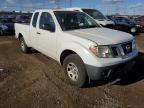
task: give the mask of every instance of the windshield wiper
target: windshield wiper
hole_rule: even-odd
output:
[[[86,26],[80,26],[80,29],[93,28],[99,27],[95,25],[88,25]]]

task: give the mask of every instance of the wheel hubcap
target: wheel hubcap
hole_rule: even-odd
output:
[[[73,63],[69,63],[67,66],[67,73],[69,77],[72,81],[77,81],[79,76],[78,75],[78,70],[77,66]]]

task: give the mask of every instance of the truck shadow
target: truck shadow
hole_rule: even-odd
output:
[[[88,82],[88,80],[84,88],[89,88],[105,85],[107,84],[112,85],[121,85],[119,86],[129,85],[135,83],[144,79],[144,53],[140,52],[139,53],[136,59],[136,63],[132,70],[131,71],[126,73],[127,74],[123,74],[120,76],[114,76],[104,80],[98,81],[92,81]],[[39,53],[39,52],[33,49],[30,51],[30,54],[35,54]]]
[[[136,59],[136,63],[132,70],[120,76],[111,77],[111,78],[105,80],[99,81],[91,81],[90,84],[86,84],[86,88],[89,88],[103,85],[108,84],[113,85],[117,85],[124,86],[129,85],[135,83],[144,79],[144,53],[142,53],[140,52],[137,57]]]
[[[36,50],[32,48],[30,48],[30,52],[29,50],[28,54],[34,54],[41,53]]]
[[[136,63],[134,67],[131,71],[124,75],[120,77],[120,81],[119,81],[114,84],[119,85],[127,85],[135,83],[144,79],[144,53],[142,53],[140,52],[136,60]]]

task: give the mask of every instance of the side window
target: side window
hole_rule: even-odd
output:
[[[55,26],[54,21],[52,17],[49,13],[45,12],[43,12],[40,18],[39,28],[42,29],[52,31],[54,32],[55,30]]]
[[[124,19],[121,21],[125,24],[129,24],[129,20],[125,19]]]
[[[122,23],[121,20],[122,22],[121,18],[116,18],[116,22],[118,23]]]
[[[35,13],[35,15],[34,15],[32,23],[33,27],[36,27],[38,17],[39,13],[37,13],[39,12]]]

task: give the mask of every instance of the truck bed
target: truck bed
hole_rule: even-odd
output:
[[[30,25],[29,24],[25,24],[15,23],[15,37],[18,38],[19,38],[19,37],[21,34],[27,43],[28,46],[30,42],[30,37],[29,39],[30,33]]]

